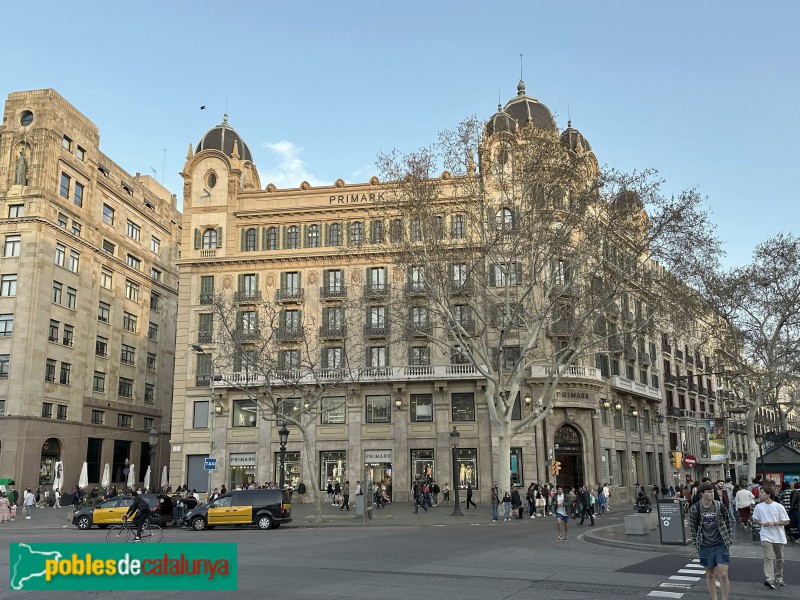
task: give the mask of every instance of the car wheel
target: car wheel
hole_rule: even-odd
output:
[[[268,530],[274,528],[274,522],[272,518],[268,515],[262,515],[258,517],[258,527],[263,530]]]
[[[85,530],[91,528],[92,522],[91,517],[87,515],[81,515],[76,519],[75,523],[78,529]]]
[[[191,525],[192,529],[196,531],[201,531],[206,529],[206,524],[205,520],[201,517],[197,517],[191,520]]]

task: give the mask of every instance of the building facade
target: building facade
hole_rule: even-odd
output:
[[[87,463],[88,484],[100,484],[107,464],[109,482],[121,484],[132,468],[138,486],[152,457],[162,466],[168,450],[162,442],[151,448],[150,434],[167,441],[171,410],[178,277],[175,264],[180,252],[181,217],[174,196],[151,177],[127,173],[101,151],[99,129],[53,89],[10,93],[6,101],[0,137],[0,237],[2,241],[0,322],[0,473],[23,486],[51,490],[59,463],[64,490],[76,486],[83,463]]]
[[[313,187],[305,182],[295,189],[277,189],[270,184],[263,188],[248,147],[226,118],[189,149],[184,170],[184,252],[178,263],[180,286],[175,383],[170,462],[172,474],[195,489],[279,480],[280,448],[277,424],[260,418],[261,407],[232,384],[242,378],[241,366],[223,373],[213,371],[221,350],[212,305],[220,293],[237,312],[239,334],[248,335],[256,305],[266,298],[275,308],[281,326],[319,326],[317,340],[334,363],[339,340],[357,340],[364,348],[358,383],[341,396],[336,409],[321,416],[309,429],[317,472],[308,472],[304,445],[295,431],[286,445],[286,481],[314,480],[323,488],[332,481],[371,479],[390,482],[394,499],[406,501],[414,478],[434,477],[438,482],[470,482],[479,498],[487,500],[498,469],[497,445],[482,394],[486,383],[476,367],[437,354],[393,331],[383,313],[383,297],[416,294],[413,282],[394,267],[382,248],[390,228],[372,209],[386,189],[376,177],[365,183]],[[620,500],[633,497],[635,485],[672,485],[702,476],[725,477],[742,459],[733,451],[738,429],[721,427],[723,414],[709,351],[688,341],[673,354],[673,342],[650,335],[627,340],[602,359],[571,367],[559,383],[552,414],[513,441],[509,458],[513,483],[554,481],[550,468],[555,460],[562,466],[557,481],[570,485],[612,483]],[[518,95],[491,119],[485,135],[514,131],[521,123],[556,128],[547,107],[527,95],[521,82]],[[516,400],[515,419],[539,410],[537,399],[547,378],[546,367],[532,367]],[[560,136],[570,151],[592,152],[587,140],[571,126]],[[290,368],[294,349],[291,336],[277,339]],[[620,319],[639,318],[635,303],[621,307]],[[450,446],[450,433],[455,425],[461,440],[454,456]],[[442,224],[449,232],[458,226],[454,214],[446,214]],[[215,459],[215,470],[203,469],[208,457]],[[683,454],[697,456],[696,462],[683,462]],[[683,453],[676,464],[674,451]],[[355,310],[361,320],[348,317]]]

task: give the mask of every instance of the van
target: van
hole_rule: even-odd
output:
[[[237,490],[225,493],[210,502],[188,511],[184,518],[184,524],[196,531],[200,531],[218,526],[256,526],[263,530],[278,528],[280,525],[291,522],[291,505],[280,489],[255,489],[253,490]]]

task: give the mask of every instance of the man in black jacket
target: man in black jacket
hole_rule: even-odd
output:
[[[595,526],[594,517],[594,507],[591,503],[591,495],[587,487],[583,486],[581,489],[580,498],[580,503],[582,507],[580,525],[582,526],[587,515],[589,516],[591,526]]]
[[[145,520],[150,516],[151,512],[148,502],[135,491],[132,491],[133,501],[126,514],[123,519],[125,522],[129,516],[135,512],[137,513],[134,519],[136,526],[136,536],[133,541],[141,541],[142,530]]]

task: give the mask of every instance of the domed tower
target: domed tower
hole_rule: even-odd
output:
[[[485,124],[484,132],[486,137],[502,132],[513,133],[517,127],[517,121],[503,109],[499,103],[497,111]]]
[[[252,162],[252,157],[249,148],[241,137],[228,123],[228,115],[224,114],[222,123],[208,130],[201,139],[196,148],[196,153],[210,149],[218,150],[227,156],[233,158],[234,145],[238,147],[238,159]]]
[[[517,87],[517,96],[511,99],[506,105],[504,110],[517,121],[520,127],[530,124],[536,127],[556,132],[558,128],[552,115],[549,109],[535,98],[527,95],[524,81],[520,80]]]

